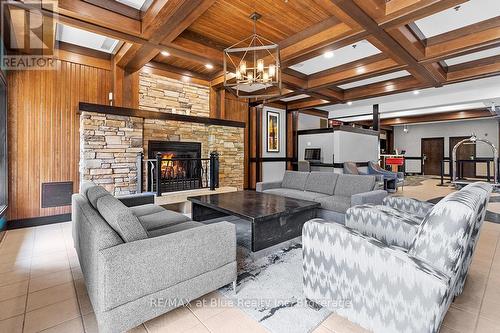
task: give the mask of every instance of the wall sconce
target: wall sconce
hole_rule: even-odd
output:
[[[111,106],[113,105],[113,92],[109,92],[108,97],[110,107]]]
[[[408,133],[409,132],[408,125],[404,125],[403,127],[403,131],[406,133]]]

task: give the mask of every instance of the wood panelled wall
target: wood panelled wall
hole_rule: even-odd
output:
[[[11,71],[8,76],[8,91],[9,185],[9,198],[10,204],[8,216],[9,220],[13,220],[70,213],[70,206],[53,208],[41,208],[41,184],[45,182],[74,181],[74,192],[78,191],[79,139],[79,118],[76,112],[80,101],[107,104],[108,94],[112,88],[111,71],[104,69],[65,61],[57,60],[57,71]]]

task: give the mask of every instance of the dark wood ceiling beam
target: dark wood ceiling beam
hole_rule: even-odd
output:
[[[287,88],[294,90],[303,90],[307,89],[308,82],[307,79],[297,76],[295,76],[293,72],[289,70],[285,69],[283,69],[281,73],[281,77],[283,85]]]
[[[154,61],[148,62],[145,66],[174,73],[178,74],[182,76],[200,79],[205,81],[209,81],[210,80],[209,76],[198,73],[174,66]]]
[[[280,47],[280,55],[284,62],[285,61],[290,60],[305,53],[313,51],[326,45],[328,45],[341,38],[346,37],[352,34],[352,30],[346,23],[336,23],[336,24],[321,31],[310,35],[307,29],[298,33],[300,36],[292,36],[293,39],[299,39],[296,42],[286,47]]]
[[[477,60],[451,66],[448,67],[448,72],[446,73],[447,83],[456,82],[465,80],[476,79],[487,77],[500,74],[500,55],[497,55]]]
[[[322,88],[313,91],[309,90],[305,92],[304,93],[317,98],[329,100],[335,102],[342,102],[344,99],[344,95],[342,90],[337,90],[326,88]]]
[[[448,121],[459,120],[493,117],[493,115],[488,110],[484,109],[477,109],[473,110],[467,110],[452,112],[441,113],[424,115],[392,118],[381,119],[381,125],[386,126],[391,126],[409,124],[428,122]]]
[[[189,58],[185,58],[199,63],[203,60],[203,64],[210,63],[222,67],[223,63],[223,51],[213,48],[192,40],[184,38],[183,36],[179,36],[174,42],[170,43],[163,43],[167,46],[166,50],[170,52],[171,48],[172,49],[184,52]],[[191,55],[195,57],[189,56]]]
[[[328,105],[335,104],[328,100],[323,99],[311,98],[307,98],[309,99],[298,100],[300,101],[295,101],[287,103],[287,109],[290,110],[310,109],[311,108]]]
[[[108,10],[128,17],[137,20],[141,20],[141,11],[134,8],[126,5],[114,0],[82,0],[88,3]]]
[[[308,109],[300,110],[299,113],[301,114],[305,114],[322,118],[328,118],[329,116],[329,112],[327,111],[317,109],[311,108],[313,109]]]
[[[321,55],[328,51],[338,49],[357,42],[364,39],[369,34],[363,30],[358,28],[359,29],[354,29],[347,33],[342,36],[338,36],[333,42],[329,43],[324,43],[324,45],[314,48],[309,51],[294,55],[292,58],[285,59],[281,59],[281,64],[283,68],[290,67],[294,65],[310,59]]]
[[[440,35],[432,37],[426,40],[425,57],[424,62],[433,62],[452,57],[464,51],[471,52],[483,47],[500,45],[500,16],[486,21],[475,24]]]
[[[355,62],[352,67],[337,71],[335,69],[326,73],[315,74],[310,76],[308,82],[308,89],[316,89],[330,86],[339,85],[344,83],[351,82],[368,78],[399,70],[406,66],[397,63],[392,59],[385,57],[375,56],[377,57],[370,57],[369,61],[361,62]]]
[[[216,0],[158,0],[153,3],[146,12],[142,20],[143,25],[142,30],[143,36],[152,44],[169,43],[176,39],[179,35],[211,6]],[[147,63],[151,61],[159,52],[157,47],[149,45],[142,45],[139,49],[131,51],[135,53],[130,61],[125,67],[128,71],[133,72],[138,70]]]
[[[110,11],[101,7],[79,0],[59,0],[57,10],[59,14],[63,15],[96,25],[114,30],[118,30],[117,27],[119,27],[119,31],[128,34],[139,36],[141,35],[141,21],[116,13]],[[54,9],[50,4],[43,5],[50,10]]]
[[[383,29],[367,14],[357,5],[353,1],[345,0],[331,0],[347,13],[360,24],[361,27],[372,35],[375,40],[379,42],[376,46],[380,48],[395,60],[402,63],[407,64],[410,72],[423,82],[436,86],[440,86],[441,84],[438,79],[435,77],[423,66],[415,59],[393,38]]]
[[[423,40],[418,36],[418,32],[412,30],[409,26],[405,25],[387,29],[387,32],[417,60],[421,60],[425,58],[425,45]]]
[[[386,3],[385,15],[376,21],[381,27],[385,29],[398,26],[401,26],[436,13],[457,6],[470,0],[422,0],[418,1],[398,0],[393,0]]]
[[[404,77],[371,84],[365,86],[344,90],[344,98],[346,101],[350,101],[382,96],[425,88],[433,86],[429,84],[423,84],[418,80],[411,76],[407,76],[409,77]]]

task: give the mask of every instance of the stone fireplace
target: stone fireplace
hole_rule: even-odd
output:
[[[209,116],[209,87],[146,73],[140,73],[139,106],[141,113],[104,105],[96,105],[85,108],[80,107],[80,179],[93,181],[104,186],[115,195],[134,193],[139,190],[148,191],[148,177],[150,177],[146,160],[156,159],[156,152],[162,153],[163,159],[171,159],[163,164],[164,181],[170,181],[170,186],[164,189],[175,191],[197,186],[200,178],[206,182],[207,165],[187,165],[185,161],[194,156],[209,163],[210,153],[216,151],[218,155],[219,174],[218,183],[221,187],[243,188],[244,160],[244,127],[236,125],[229,120],[226,125],[219,120],[214,123],[206,120]],[[176,188],[174,180],[184,178],[192,182]],[[141,153],[144,154],[142,165],[140,161]]]
[[[151,160],[161,157],[161,178],[160,182],[162,187],[161,192],[168,192],[197,189],[205,187],[206,183],[204,176],[207,176],[207,172],[208,162],[201,159],[201,143],[197,142],[161,141],[156,141],[152,140],[148,142],[148,159]],[[153,184],[151,191],[156,191],[155,187],[155,172],[153,163],[148,163],[147,170],[147,184]]]

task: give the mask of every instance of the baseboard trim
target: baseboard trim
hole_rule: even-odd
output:
[[[13,220],[9,220],[7,223],[7,230],[19,229],[24,228],[39,226],[59,223],[71,221],[71,215],[69,212],[68,214],[64,214],[48,216],[39,217],[23,219]]]

